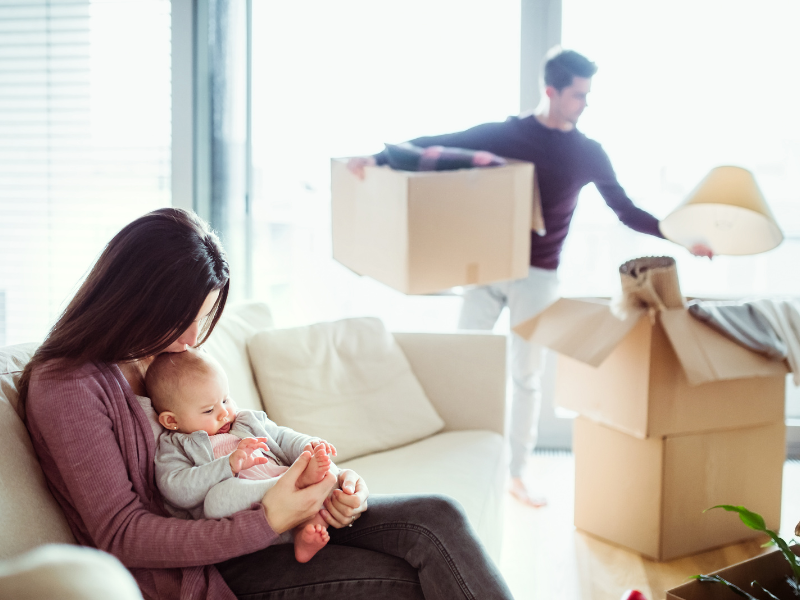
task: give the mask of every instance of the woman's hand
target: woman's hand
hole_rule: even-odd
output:
[[[339,472],[338,480],[340,489],[335,489],[331,495],[324,502],[324,509],[319,512],[329,526],[340,528],[351,525],[368,507],[369,492],[366,483],[356,472],[349,469],[344,469]]]
[[[268,451],[268,447],[266,443],[267,437],[249,438],[244,438],[238,445],[236,450],[229,456],[229,460],[232,471],[235,475],[241,471],[256,465],[267,463],[268,459],[264,456],[259,454],[254,454],[258,450]]]
[[[297,480],[306,468],[311,457],[311,453],[306,451],[301,454],[290,468],[281,476],[276,484],[267,491],[262,500],[266,518],[268,523],[275,533],[280,534],[294,527],[317,513],[336,484],[336,478],[328,471],[319,483],[301,489],[297,488]]]

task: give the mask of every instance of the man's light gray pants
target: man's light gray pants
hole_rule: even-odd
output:
[[[511,328],[536,315],[558,298],[558,282],[557,271],[530,267],[528,278],[469,288],[464,294],[464,301],[459,320],[459,329],[492,330],[505,305],[509,307]],[[512,477],[520,477],[528,456],[535,445],[541,401],[541,374],[544,358],[544,347],[528,342],[511,331],[509,335],[509,369],[511,373],[513,387],[509,431],[511,454],[510,471]]]

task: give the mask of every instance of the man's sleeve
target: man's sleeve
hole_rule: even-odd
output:
[[[594,168],[593,182],[609,207],[613,210],[621,222],[633,230],[655,236],[663,239],[664,237],[659,228],[659,220],[651,214],[635,205],[618,182],[610,160],[602,148],[598,144],[596,148],[596,155],[593,160]]]

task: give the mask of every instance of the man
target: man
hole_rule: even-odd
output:
[[[635,206],[618,183],[610,161],[600,145],[577,131],[576,125],[586,105],[592,78],[598,69],[595,64],[576,52],[555,47],[549,52],[544,65],[544,99],[533,114],[510,117],[504,122],[482,124],[462,132],[415,139],[409,143],[420,147],[441,146],[487,151],[503,157],[535,163],[546,231],[542,236],[532,231],[529,275],[525,279],[472,288],[466,291],[459,323],[461,329],[492,329],[504,306],[509,306],[511,327],[532,317],[558,298],[557,270],[562,249],[581,189],[593,182],[608,205],[625,225],[639,232],[661,237],[658,220],[654,216]],[[546,502],[530,493],[522,480],[522,472],[535,441],[540,402],[540,376],[544,353],[542,348],[512,334],[510,357],[510,367],[513,383],[510,429],[511,461],[511,494],[530,506],[543,506]],[[352,172],[363,178],[365,165],[385,164],[387,157],[382,153],[372,157],[356,157],[347,164]],[[711,250],[701,244],[689,249],[694,255],[711,257]]]

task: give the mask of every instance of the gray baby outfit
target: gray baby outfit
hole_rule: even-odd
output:
[[[215,460],[209,435],[203,430],[190,433],[167,432],[160,436],[155,459],[156,482],[166,502],[167,507],[174,516],[185,518],[223,518],[250,507],[254,503],[260,502],[265,492],[277,482],[278,478],[259,480],[240,479],[233,474],[227,455]],[[263,411],[239,410],[229,432],[242,439],[250,437],[266,437],[269,450],[266,455],[280,465],[291,466],[307,444],[318,439],[278,425],[271,421]]]

